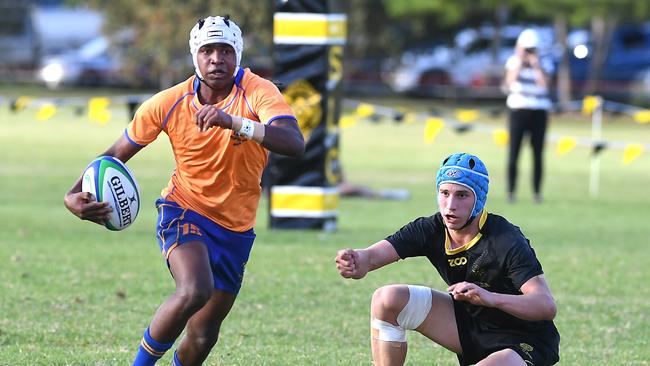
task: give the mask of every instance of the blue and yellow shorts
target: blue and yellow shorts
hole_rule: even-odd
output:
[[[189,209],[182,208],[177,203],[160,198],[155,202],[158,212],[157,235],[160,248],[169,266],[168,258],[171,252],[178,246],[191,241],[198,241],[204,243],[209,253],[215,288],[236,295],[240,290],[246,265],[256,236],[253,229],[243,232],[237,232],[231,231],[219,225],[213,221]]]

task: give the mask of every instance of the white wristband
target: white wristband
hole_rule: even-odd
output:
[[[255,127],[254,122],[246,118],[242,118],[242,125],[238,132],[245,137],[250,140],[253,138]]]
[[[251,140],[261,144],[264,139],[266,126],[262,124],[243,117],[235,116],[231,115],[232,123],[231,128],[239,134],[249,140]]]

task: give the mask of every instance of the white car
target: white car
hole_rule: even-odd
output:
[[[511,25],[500,28],[499,46],[494,45],[497,37],[495,27],[486,26],[475,29],[466,29],[461,31],[454,37],[454,47],[438,46],[426,52],[405,51],[397,65],[392,65],[388,82],[395,91],[429,95],[442,94],[453,91],[454,95],[474,95],[497,96],[501,94],[499,87],[504,74],[505,61],[513,52],[514,46],[519,35],[527,27]],[[553,33],[551,27],[532,27],[537,30],[544,46],[540,51],[541,54],[551,56],[553,44]],[[438,84],[425,83],[427,73],[434,71],[438,74]],[[439,93],[431,92],[437,88]]]
[[[114,47],[108,37],[100,36],[84,44],[80,48],[68,51],[58,55],[44,57],[37,76],[48,88],[57,88],[63,85],[79,85],[86,86],[109,85],[123,85],[125,81],[121,74],[122,67],[120,47]]]
[[[397,62],[388,63],[384,66],[387,82],[395,92],[408,92],[418,88],[427,86],[427,82],[426,77],[428,73],[439,73],[440,77],[446,79],[446,74],[453,57],[453,49],[444,45],[440,45],[432,48],[418,51],[413,50],[405,51]]]

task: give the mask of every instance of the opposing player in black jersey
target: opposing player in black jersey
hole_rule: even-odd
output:
[[[407,351],[406,330],[415,330],[444,347],[456,353],[461,365],[528,365],[541,366],[555,364],[559,359],[559,334],[552,321],[556,314],[556,305],[543,274],[542,268],[529,242],[519,229],[502,217],[484,210],[489,182],[487,169],[478,157],[464,153],[457,153],[444,160],[436,179],[439,212],[429,217],[421,217],[404,226],[395,233],[365,249],[345,249],[338,252],[335,261],[340,274],[346,278],[360,279],[370,271],[409,257],[426,256],[449,286],[446,293],[423,286],[403,285],[389,285],[377,289],[373,295],[371,307],[371,335],[372,355],[375,365],[403,365]]]

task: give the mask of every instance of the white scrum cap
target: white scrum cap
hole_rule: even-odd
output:
[[[206,18],[199,20],[190,33],[189,44],[196,74],[203,79],[197,63],[197,58],[198,50],[203,46],[207,44],[218,43],[228,44],[235,50],[237,62],[237,66],[234,74],[236,75],[239,69],[243,50],[243,40],[241,31],[237,24],[226,16],[225,18],[220,16],[210,16]]]
[[[539,36],[535,30],[529,28],[522,31],[518,37],[517,44],[521,47],[526,49],[531,48],[539,48]]]

